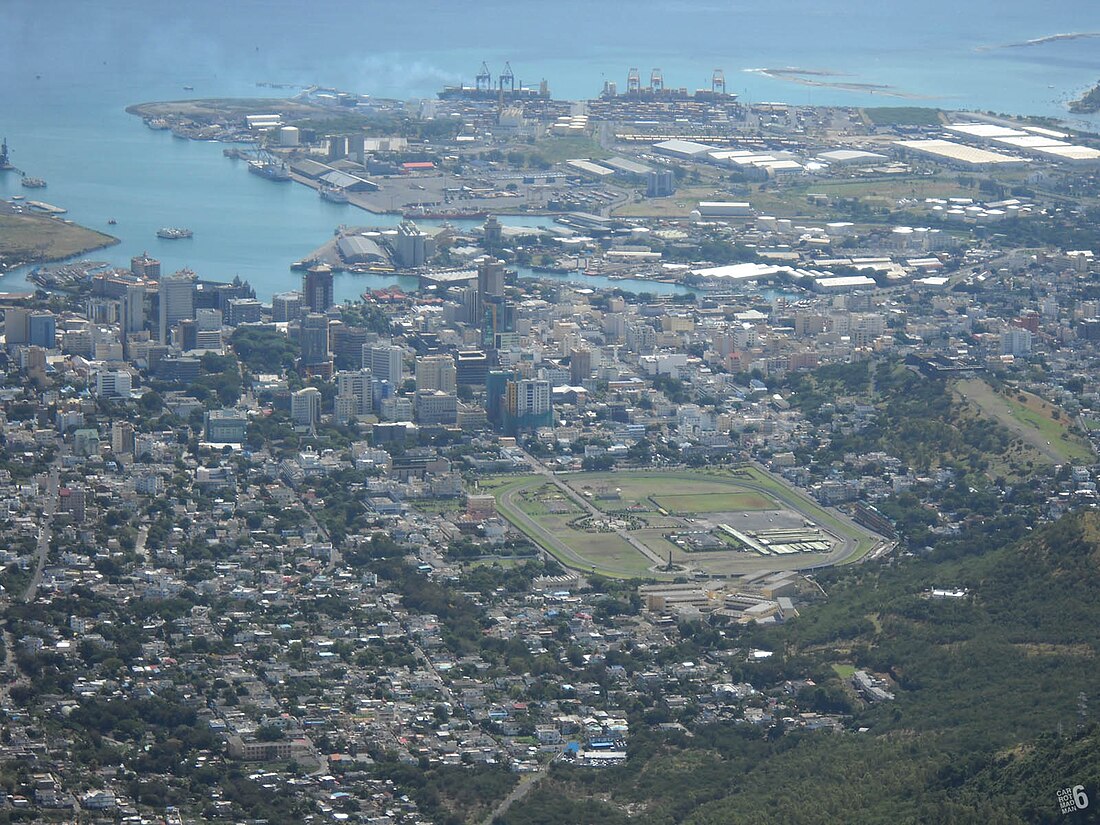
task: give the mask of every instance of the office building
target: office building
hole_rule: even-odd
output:
[[[1030,354],[1032,350],[1033,335],[1029,330],[1016,327],[1009,327],[1001,336],[1001,353],[1005,355],[1020,356],[1025,356]]]
[[[112,439],[111,446],[112,452],[118,455],[131,454],[134,452],[135,440],[134,429],[131,423],[124,421],[114,421],[112,424],[111,439]]]
[[[58,492],[58,511],[69,515],[73,522],[80,523],[84,522],[86,517],[86,495],[83,487],[75,486],[61,487]]]
[[[570,384],[574,386],[580,386],[591,377],[592,367],[592,354],[590,350],[586,349],[579,349],[572,352],[570,363]]]
[[[131,259],[131,273],[136,276],[152,280],[158,280],[161,275],[161,265],[160,261],[143,252],[141,256],[136,256]]]
[[[32,313],[28,319],[28,338],[31,345],[40,346],[47,350],[56,348],[56,318],[50,313]]]
[[[237,298],[228,300],[226,307],[225,322],[228,326],[234,327],[249,323],[259,323],[261,319],[261,305],[259,301],[253,298]]]
[[[480,322],[482,318],[486,302],[491,298],[504,298],[504,262],[496,259],[486,259],[479,263],[477,273],[477,301],[475,318]]]
[[[520,431],[529,431],[552,424],[551,390],[549,381],[541,379],[508,380],[505,390],[504,399],[504,427],[506,431],[513,434]]]
[[[435,390],[422,390],[418,389],[415,394],[415,403],[416,419],[419,423],[429,425],[450,425],[455,423],[457,418],[457,398],[454,394]]]
[[[489,359],[486,352],[479,350],[458,351],[456,358],[456,381],[458,385],[471,386],[485,386],[489,368]]]
[[[351,401],[342,401],[341,404],[346,405],[350,404],[344,416],[341,416],[341,409],[336,410],[337,420],[344,423],[351,418],[369,414],[373,408],[373,394],[372,375],[370,370],[363,369],[354,371],[341,371],[336,373],[337,399],[351,399]]]
[[[456,392],[457,378],[457,372],[454,360],[450,355],[429,355],[416,358],[415,375],[417,390],[436,390],[452,394]]]
[[[337,366],[342,369],[349,369],[361,366],[363,346],[373,340],[377,340],[377,334],[363,327],[349,325],[339,321],[335,321],[330,324],[330,348]]]
[[[301,362],[302,366],[309,370],[316,368],[323,369],[326,364],[331,367],[331,362],[329,344],[329,322],[326,315],[317,313],[309,313],[302,319],[300,330]]]
[[[273,322],[287,322],[300,319],[303,309],[303,295],[298,292],[286,292],[275,295],[272,300],[272,306]]]
[[[123,398],[127,399],[131,397],[132,379],[130,373],[122,370],[102,370],[96,374],[96,395],[101,398]]]
[[[161,279],[159,287],[159,313],[158,334],[161,343],[168,343],[171,329],[181,320],[194,318],[195,298],[195,283],[192,275],[188,273],[177,273]]]
[[[247,434],[247,417],[244,412],[233,409],[208,410],[204,414],[204,435],[207,442],[219,444],[239,444],[244,442]]]
[[[123,334],[128,335],[143,330],[145,326],[145,313],[146,291],[144,285],[127,285],[121,303],[121,325]]]
[[[334,305],[333,284],[333,274],[331,268],[324,264],[318,264],[308,270],[303,277],[303,311],[308,311],[316,313],[324,313]]]
[[[401,346],[388,345],[364,345],[364,367],[369,369],[375,378],[387,381],[395,387],[399,387],[401,382],[404,350]]]
[[[22,308],[13,307],[5,309],[5,341],[8,346],[29,343],[29,323],[30,311]]]
[[[306,387],[291,394],[291,420],[298,425],[312,427],[320,420],[321,410],[321,391],[314,387]]]

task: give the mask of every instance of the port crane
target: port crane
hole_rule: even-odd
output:
[[[0,144],[0,171],[18,171],[11,163],[10,161],[8,145],[5,136]]]

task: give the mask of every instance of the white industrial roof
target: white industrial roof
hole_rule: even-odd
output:
[[[945,140],[907,140],[895,142],[896,144],[910,150],[933,155],[949,160],[976,165],[1014,163],[1026,163],[1024,160],[999,153],[960,144]]]
[[[668,140],[653,145],[655,149],[671,153],[694,157],[708,152],[713,148],[707,145],[691,141],[687,141],[679,139]]]
[[[994,138],[1018,136],[1027,134],[1020,130],[994,124],[984,123],[956,123],[945,127],[950,131],[975,137],[986,138]]]
[[[582,171],[602,177],[614,174],[613,170],[605,166],[583,159],[567,160],[567,164]]]
[[[849,162],[857,160],[885,160],[886,156],[878,153],[861,150],[847,149],[840,149],[820,153],[817,157],[821,160],[828,162]]]
[[[725,278],[737,280],[748,280],[773,275],[780,272],[789,271],[789,267],[773,266],[755,263],[742,263],[729,265],[691,270],[691,274],[701,277],[714,278]]]

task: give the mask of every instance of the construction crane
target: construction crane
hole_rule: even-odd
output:
[[[723,69],[714,69],[712,77],[712,92],[715,94],[720,94],[724,95],[726,92],[726,86]]]
[[[641,91],[640,82],[640,74],[638,68],[630,68],[628,73],[627,88],[627,93],[637,93]]]
[[[654,68],[651,73],[650,82],[650,90],[653,92],[658,92],[663,91],[664,87],[663,80],[663,75],[660,68]]]

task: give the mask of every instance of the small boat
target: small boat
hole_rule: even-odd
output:
[[[183,85],[183,90],[188,91],[193,91],[194,87],[189,85],[185,85],[184,87]]]
[[[322,199],[335,203],[349,203],[349,198],[345,190],[334,187],[324,186],[319,190],[319,194]]]
[[[117,220],[113,218],[111,218],[107,221],[108,225],[115,225],[117,224]]]
[[[162,228],[156,232],[157,237],[164,239],[184,239],[193,237],[193,233],[190,229],[180,228]]]
[[[23,176],[21,180],[21,185],[26,188],[45,188],[47,185],[46,181],[40,178]]]

